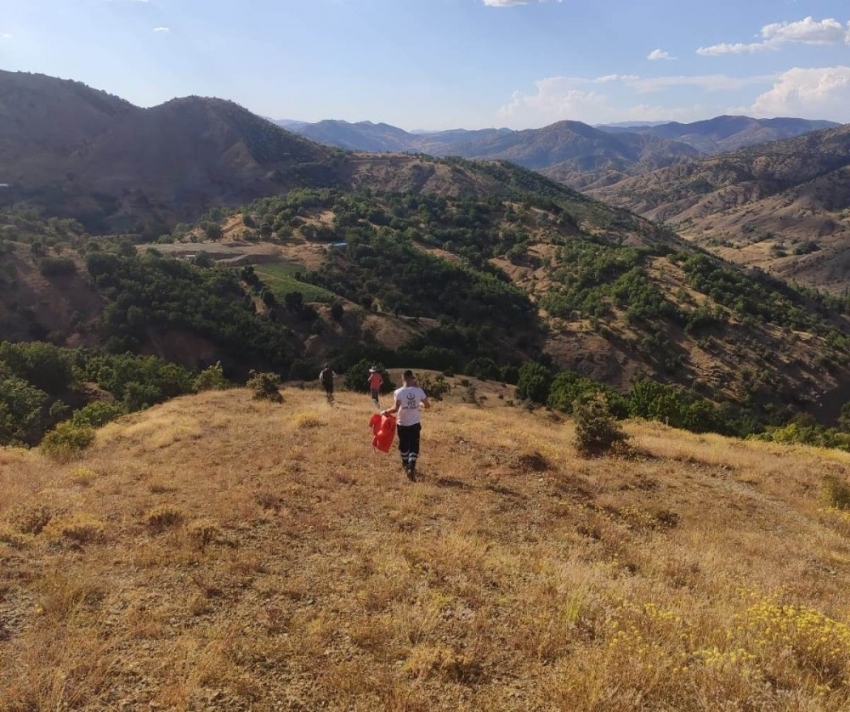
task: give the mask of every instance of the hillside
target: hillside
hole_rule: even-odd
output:
[[[153,353],[197,369],[221,360],[232,377],[243,378],[250,368],[271,369],[290,379],[312,378],[323,360],[331,360],[341,372],[364,359],[516,380],[519,366],[534,360],[627,392],[644,377],[679,386],[690,396],[745,409],[752,424],[729,412],[694,427],[746,434],[762,423],[782,423],[801,409],[814,413],[823,423],[833,423],[850,394],[845,385],[850,375],[850,326],[842,304],[829,305],[758,272],[749,273],[705,255],[671,233],[624,211],[617,211],[509,164],[476,166],[473,174],[462,161],[443,161],[444,173],[389,173],[385,178],[406,175],[458,187],[458,176],[472,175],[500,186],[505,198],[493,193],[486,199],[422,193],[418,189],[389,193],[300,190],[231,210],[213,210],[193,229],[183,225],[137,252],[129,241],[86,238],[78,248],[77,271],[103,306],[81,331],[73,319],[49,338],[70,346],[84,337],[117,352]],[[54,253],[74,254],[60,236],[20,236]],[[41,259],[19,241],[11,249],[30,260],[30,273],[41,271]],[[14,281],[0,292],[8,314],[17,313]],[[364,170],[387,169],[389,158],[356,157]]]
[[[138,108],[119,98],[88,87],[82,83],[57,79],[43,75],[0,71],[0,183],[12,182],[9,166],[17,161],[44,153],[61,155],[109,130],[116,122],[140,112]]]
[[[850,622],[844,593],[850,582],[847,514],[824,500],[825,476],[848,487],[848,454],[691,435],[656,425],[629,422],[634,458],[582,460],[573,453],[572,422],[507,406],[511,391],[494,385],[481,409],[453,396],[424,415],[421,482],[409,483],[392,456],[370,451],[367,397],[343,394],[330,410],[314,391],[286,390],[284,405],[257,403],[243,389],[179,399],[110,424],[77,462],[59,464],[34,451],[0,450],[0,710],[44,709],[431,710],[597,710],[814,709],[837,712],[850,706]]]
[[[372,347],[373,358],[401,366],[403,361],[440,369],[466,369],[477,356],[493,359],[499,368],[548,355],[557,366],[625,390],[643,376],[681,385],[713,400],[730,400],[749,407],[811,409],[829,420],[848,397],[842,385],[850,362],[847,317],[763,274],[748,273],[700,253],[672,234],[583,198],[528,196],[523,201],[446,199],[414,194],[371,196],[325,192],[306,192],[247,206],[248,220],[281,242],[281,258],[305,265],[301,278],[378,314],[433,319],[449,329],[428,329],[398,354]],[[227,239],[257,235],[244,225],[244,211]],[[336,248],[315,252],[320,244],[337,243]]]
[[[48,208],[52,214],[80,219],[90,230],[101,232],[147,232],[152,238],[179,221],[195,220],[212,205],[242,202],[308,182],[334,184],[333,152],[278,128],[228,101],[190,97],[132,114],[113,124],[107,132],[66,154],[42,154],[13,165],[8,172],[17,197]]]
[[[848,271],[847,245],[850,234],[850,127],[845,126],[800,137],[663,169],[591,191],[596,196],[635,211],[651,219],[668,221],[679,233],[733,261],[764,268],[787,279],[839,292],[847,286]]]

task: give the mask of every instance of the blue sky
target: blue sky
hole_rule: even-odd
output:
[[[683,0],[176,0],[4,0],[0,9],[0,68],[41,73],[78,80],[146,107],[189,94],[229,98],[264,116],[315,121],[325,118],[382,121],[409,129],[504,126],[529,129],[567,118],[593,123],[640,120],[697,120],[728,112],[764,116],[793,115],[850,122],[850,4],[845,0],[716,0],[700,3]]]

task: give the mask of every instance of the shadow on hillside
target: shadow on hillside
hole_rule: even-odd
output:
[[[467,491],[473,489],[472,485],[469,484],[457,479],[449,477],[438,477],[434,480],[434,484],[438,486],[463,490]]]
[[[487,485],[485,489],[496,494],[517,499],[526,499],[525,496],[515,491],[500,485]]]

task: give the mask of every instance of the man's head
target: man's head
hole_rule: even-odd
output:
[[[329,363],[325,363],[323,367],[325,370],[330,369],[330,365]]]
[[[409,369],[404,371],[402,377],[406,385],[410,385],[414,383],[415,379],[412,370]]]

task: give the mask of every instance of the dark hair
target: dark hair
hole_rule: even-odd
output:
[[[403,372],[403,378],[406,379],[413,379],[414,377],[412,370],[408,369]]]

